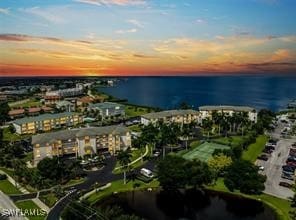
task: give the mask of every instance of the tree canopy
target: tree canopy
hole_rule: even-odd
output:
[[[10,108],[7,102],[0,102],[0,125],[2,124],[9,119],[8,113],[10,110]]]
[[[196,187],[200,187],[204,184],[208,184],[212,182],[213,176],[207,164],[203,162],[199,161],[188,161],[181,157],[177,156],[173,156],[169,155],[159,162],[158,167],[158,179],[163,189],[171,191],[175,191],[182,188],[186,186]]]
[[[266,179],[266,177],[258,173],[258,167],[251,163],[251,162],[244,160],[236,160],[231,164],[227,170],[227,172],[224,179],[224,182],[227,188],[231,191],[235,190],[235,189],[239,190],[244,193],[249,194],[260,194],[265,188],[264,183]]]
[[[217,177],[223,174],[223,173],[226,169],[227,168],[232,164],[232,160],[231,157],[228,156],[221,153],[219,154],[214,156],[208,160],[208,165],[214,172],[216,177]]]

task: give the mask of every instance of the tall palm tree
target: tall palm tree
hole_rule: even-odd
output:
[[[241,113],[240,114],[240,120],[242,135],[241,133],[242,137],[244,135],[244,131],[245,125],[246,127],[249,121],[248,114],[247,112],[243,112]]]
[[[129,166],[130,161],[131,163],[131,158],[132,156],[129,149],[125,150],[118,151],[120,152],[117,155],[117,159],[122,167],[123,172],[124,176],[123,175],[124,179],[124,184],[126,184],[126,173]]]
[[[181,130],[183,138],[185,138],[185,145],[187,151],[188,145],[188,140],[191,130],[190,125],[186,124],[184,124],[182,128],[182,132]]]
[[[211,130],[213,125],[213,121],[207,118],[205,119],[203,119],[202,122],[202,127],[207,133],[207,138],[209,139],[210,130]]]
[[[147,140],[146,142],[147,137],[145,136],[143,132],[142,132],[141,136],[134,139],[133,140],[132,142],[133,148],[136,148],[140,150],[141,155],[142,159],[141,159],[143,163],[143,151],[147,144]]]
[[[151,151],[151,156],[152,154],[152,153],[155,148],[156,143],[158,140],[159,132],[159,128],[150,123],[150,124],[142,128],[142,134],[144,141],[145,139],[146,144],[149,144],[153,149]]]

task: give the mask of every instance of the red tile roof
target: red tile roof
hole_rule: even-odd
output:
[[[43,111],[48,112],[53,110],[53,108],[45,106],[43,106],[42,109]]]
[[[8,113],[8,115],[12,116],[15,115],[19,115],[24,114],[25,110],[23,109],[16,109],[14,110],[10,110]]]
[[[41,108],[37,107],[33,108],[29,108],[28,111],[30,113],[34,113],[42,111],[41,110]]]

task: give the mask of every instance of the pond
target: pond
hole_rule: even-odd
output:
[[[276,220],[276,214],[271,208],[263,204],[262,202],[214,192],[203,192],[195,190],[191,190],[180,193],[169,193],[162,191],[154,191],[150,192],[146,191],[139,191],[116,194],[109,197],[101,201],[97,205],[97,207],[101,207],[117,205],[121,207],[126,212],[130,214],[134,214],[149,220],[225,220],[249,220],[253,219],[260,220]]]

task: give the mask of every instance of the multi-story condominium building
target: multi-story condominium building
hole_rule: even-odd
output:
[[[185,124],[189,124],[192,122],[199,122],[199,112],[194,110],[189,109],[187,110],[172,110],[157,112],[149,113],[141,116],[141,124],[148,125],[149,123],[153,123],[154,124],[160,121],[164,122],[165,123],[172,123]]]
[[[215,112],[222,113],[232,116],[236,111],[236,113],[240,113],[244,112],[247,113],[248,117],[250,121],[257,122],[257,113],[256,109],[250,107],[244,106],[232,106],[223,105],[219,106],[203,106],[199,107],[199,110],[201,114],[201,118],[203,119],[208,118],[212,118],[212,113]]]
[[[122,126],[108,126],[104,127],[95,127],[65,130],[43,134],[35,135],[32,138],[34,162],[35,167],[38,163],[40,161],[46,157],[61,156],[75,156],[75,157],[88,155],[92,155],[97,153],[109,151],[112,155],[117,151],[126,149],[131,147],[131,136],[130,132],[126,127]]]
[[[54,95],[54,96],[45,95],[44,97],[44,101],[45,105],[50,106],[54,105],[60,101],[61,100],[63,99],[59,96]]]
[[[99,113],[102,117],[117,116],[124,116],[125,114],[125,106],[117,103],[107,102],[102,103],[90,104],[88,107],[88,111],[99,111]]]
[[[56,108],[63,111],[71,112],[75,111],[75,104],[72,103],[68,101],[64,100],[62,101],[60,101],[56,103]]]
[[[83,121],[82,116],[76,113],[66,112],[62,113],[56,114],[44,114],[34,117],[28,117],[20,119],[18,119],[12,122],[13,126],[15,127],[16,133],[21,134],[32,134],[36,133],[40,131],[49,131],[57,128],[74,126],[80,123]]]
[[[62,97],[69,97],[81,95],[83,94],[83,87],[79,86],[80,87],[66,89],[62,89],[53,91],[46,92],[45,96],[48,97],[53,97],[57,96]]]

